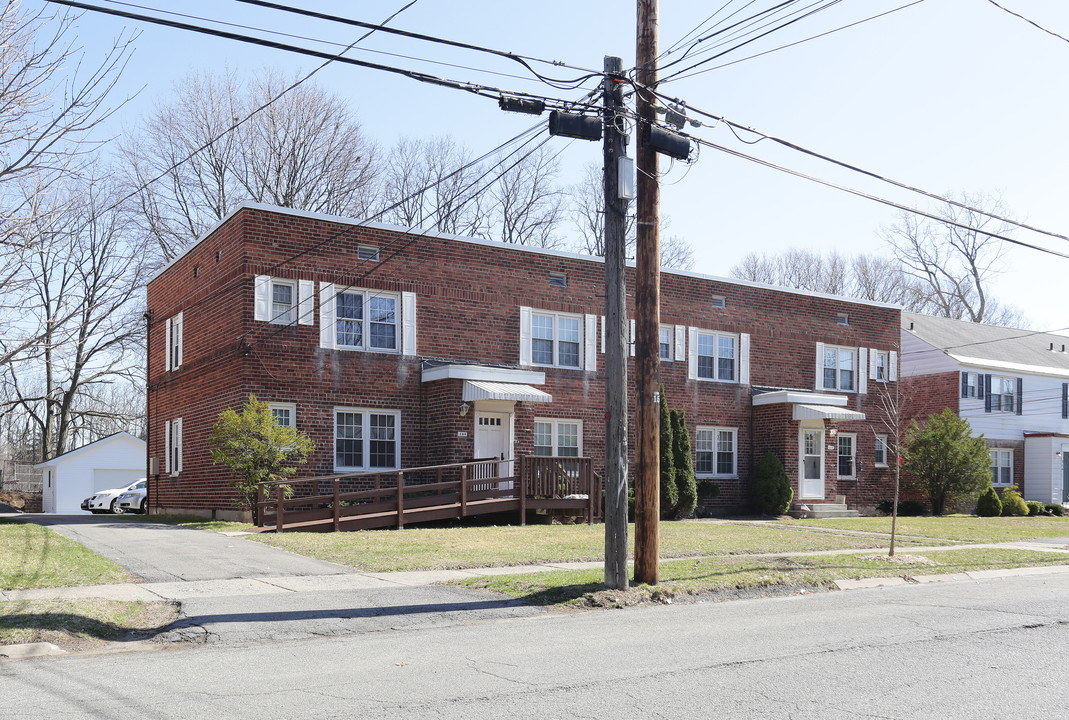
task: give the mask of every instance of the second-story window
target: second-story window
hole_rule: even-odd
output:
[[[825,345],[823,353],[823,388],[845,391],[854,391],[856,387],[856,364],[857,352],[856,348],[838,347]]]
[[[699,332],[697,336],[697,378],[724,381],[735,381],[737,376],[736,368],[737,352],[737,337],[723,334]]]
[[[672,361],[673,333],[673,326],[661,326],[659,329],[659,351],[661,360],[668,361]]]
[[[1016,379],[1012,378],[993,376],[991,378],[991,395],[990,399],[992,412],[1016,412],[1015,399],[1014,395],[1015,393]]]
[[[390,294],[383,294],[372,291],[347,291],[338,293],[335,299],[336,342],[338,347],[389,352],[396,352],[398,348],[398,327],[397,297]]]
[[[270,322],[290,325],[296,322],[296,310],[297,296],[295,282],[273,279],[271,283],[271,315]]]
[[[559,314],[533,313],[531,317],[532,339],[532,364],[573,368],[581,368],[581,318],[577,316]]]

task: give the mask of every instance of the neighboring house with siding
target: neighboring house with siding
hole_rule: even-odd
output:
[[[226,469],[212,464],[208,448],[209,431],[222,409],[239,407],[251,392],[271,404],[278,421],[309,434],[317,449],[299,475],[308,477],[526,455],[586,456],[600,473],[604,462],[604,263],[598,258],[435,233],[411,233],[395,227],[268,206],[248,205],[236,209],[149,282],[148,385],[149,448],[153,509],[226,516],[234,509]],[[887,455],[876,395],[896,385],[901,311],[895,306],[667,270],[661,279],[661,377],[670,406],[685,409],[698,477],[716,482],[721,492],[706,510],[723,513],[746,505],[749,474],[760,455],[771,450],[782,458],[799,499],[816,504],[845,496],[851,504],[869,506],[891,494]]]
[[[1069,501],[1069,337],[1020,329],[993,326],[903,312],[901,355],[903,388],[914,404],[914,415],[921,417],[948,407],[969,421],[975,434],[985,436],[991,452],[993,485],[998,489],[1016,485],[1028,500],[1063,503]]]
[[[146,476],[146,442],[125,432],[118,432],[35,465],[35,469],[42,471],[42,508],[44,513],[79,513],[81,501],[102,490],[124,487]]]

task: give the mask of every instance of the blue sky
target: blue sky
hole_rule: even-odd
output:
[[[1069,151],[1064,140],[1069,117],[1064,77],[1069,65],[1069,45],[982,0],[928,0],[877,19],[795,46],[663,85],[662,89],[691,105],[935,193],[999,193],[1013,218],[1069,235]],[[668,233],[682,235],[695,247],[695,271],[722,276],[746,253],[802,247],[818,250],[884,252],[878,229],[895,221],[896,210],[705,148],[692,166],[663,160],[662,210],[672,218]],[[568,2],[549,0],[528,4],[466,0],[419,0],[391,22],[392,26],[598,70],[605,54],[621,55],[627,68],[634,62],[635,2]],[[332,64],[316,75],[318,82],[350,98],[367,133],[386,148],[401,136],[452,134],[478,155],[532,125],[532,117],[502,113],[493,101],[371,70]],[[140,93],[122,109],[109,129],[114,135],[133,125],[191,69],[278,67],[291,74],[320,64],[314,59],[104,16],[88,15],[79,20],[79,38],[89,62],[100,55],[123,28],[139,30],[134,59],[121,81],[122,94]],[[1021,248],[1008,249],[995,289],[1000,300],[1021,308],[1035,329],[1069,327],[1064,290],[1069,260]],[[372,35],[360,47],[459,64],[464,69],[354,51],[351,56],[495,86],[571,99],[580,95],[532,80],[487,74],[483,70],[526,76],[520,65],[482,54],[449,49],[384,35]],[[348,44],[362,32],[224,0],[143,0],[146,5]],[[914,206],[926,205],[920,198],[765,142],[741,144],[723,124],[692,131],[709,140],[804,172]],[[846,0],[721,59],[722,63],[816,35],[907,4],[910,0]],[[661,0],[661,50],[670,46],[725,3]],[[1069,4],[1044,0],[998,0],[1001,4],[1069,38]],[[355,2],[299,1],[300,6],[377,23],[404,5],[402,0]],[[560,151],[563,183],[578,182],[586,164],[600,161],[600,144],[554,138],[549,147]],[[1065,252],[1069,243],[1017,229],[1013,237]],[[539,67],[562,78],[582,73],[567,68]],[[760,0],[737,17],[773,3]],[[42,0],[24,0],[29,8],[40,6]]]

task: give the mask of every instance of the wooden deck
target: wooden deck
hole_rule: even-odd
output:
[[[589,524],[600,518],[602,489],[600,480],[594,472],[589,458],[527,456],[512,460],[481,460],[463,463],[366,473],[328,476],[259,484],[257,524],[266,531],[338,531],[393,527],[402,528],[408,524],[504,512],[517,512],[523,525],[528,510],[563,510],[582,515]]]

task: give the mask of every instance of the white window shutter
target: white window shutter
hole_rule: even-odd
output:
[[[877,364],[878,350],[873,348],[869,349],[868,372],[868,377],[875,380],[878,379],[877,374]]]
[[[689,327],[688,332],[689,336],[688,341],[689,345],[688,352],[688,379],[697,379],[697,371],[698,359],[697,355],[698,345],[697,338],[699,330],[695,327]]]
[[[740,338],[739,383],[746,385],[750,385],[750,335],[747,333],[741,333]]]
[[[254,290],[254,319],[257,321],[266,321],[270,320],[270,297],[271,277],[259,275],[255,277]]]
[[[888,381],[898,381],[898,353],[892,350],[889,354],[889,358]]]
[[[605,352],[606,333],[605,320],[605,316],[601,316],[600,319],[600,351],[603,355]]]
[[[172,366],[172,319],[168,318],[165,322],[165,370],[169,372],[173,369]]]
[[[636,320],[632,318],[629,322],[629,356],[635,356],[636,352]]]
[[[412,356],[416,354],[416,294],[411,292],[402,292],[402,354],[408,356]]]
[[[174,334],[173,342],[175,347],[173,365],[172,369],[176,369],[181,366],[184,360],[184,311],[178,313],[175,319]]]
[[[314,282],[307,280],[298,280],[298,322],[302,325],[314,325]]]
[[[675,346],[674,351],[674,357],[677,361],[681,361],[686,355],[686,327],[681,325],[676,325],[674,331],[675,336],[674,341]]]
[[[867,394],[867,375],[863,370],[868,364],[868,349],[860,346],[857,351],[858,353],[857,361],[858,365],[856,375],[858,379],[857,385],[857,389],[860,394]]]
[[[585,317],[585,334],[584,338],[585,348],[585,358],[584,369],[587,371],[595,371],[597,364],[596,358],[597,340],[597,315],[587,314]]]
[[[327,349],[334,349],[336,345],[336,334],[335,311],[336,307],[335,296],[335,285],[331,283],[320,283],[320,347]]]
[[[164,462],[164,472],[170,475],[172,462],[171,457],[171,421],[165,421],[164,426],[165,445]]]
[[[174,421],[175,439],[175,452],[176,458],[175,467],[172,472],[176,474],[182,471],[183,467],[183,422],[181,417]]]
[[[532,311],[530,307],[520,306],[520,334],[519,345],[520,355],[519,362],[521,366],[530,366],[532,363]]]
[[[816,378],[815,389],[819,390],[823,390],[823,381],[824,343],[818,342],[816,344]]]

